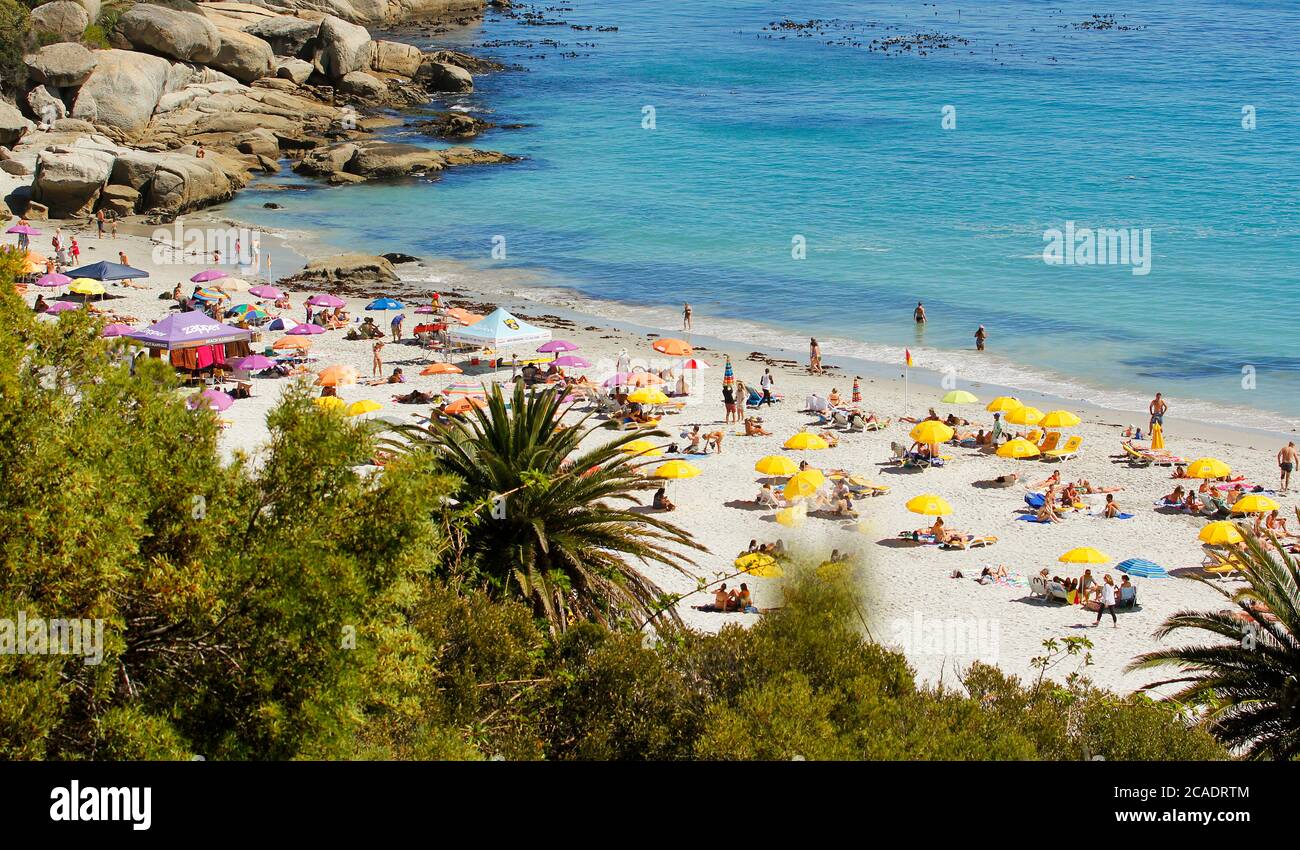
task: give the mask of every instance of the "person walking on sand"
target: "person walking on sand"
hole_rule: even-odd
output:
[[[822,374],[824,371],[821,364],[821,352],[819,344],[815,338],[810,338],[810,345],[809,369],[812,374]]]
[[[115,212],[110,221],[110,232],[111,238],[116,239],[118,235],[117,229],[118,227],[118,219]]]
[[[1289,492],[1290,475],[1295,469],[1298,458],[1296,446],[1294,441],[1289,441],[1287,445],[1279,451],[1277,459],[1280,470],[1280,492]]]
[[[683,329],[688,332],[692,330],[692,309],[690,303],[684,303],[683,308]]]
[[[374,343],[372,347],[373,356],[372,371],[372,377],[379,377],[383,375],[384,365],[382,355],[382,350],[384,346],[384,342],[380,340]]]
[[[102,208],[96,212],[97,237],[101,239],[104,237],[105,225],[105,214]]]
[[[1100,588],[1099,606],[1096,619],[1093,625],[1095,627],[1100,625],[1103,614],[1109,612],[1112,618],[1114,628],[1118,627],[1115,611],[1116,595],[1116,589],[1112,577],[1107,573]]]
[[[774,385],[774,379],[771,374],[769,369],[765,369],[763,375],[760,379],[760,387],[762,390],[762,399],[759,405],[766,404],[770,407],[773,403],[772,388]]]
[[[917,325],[921,325],[925,324],[927,320],[926,316],[926,312],[922,302],[918,301],[917,306],[914,311],[914,319]]]
[[[722,395],[724,403],[725,413],[724,423],[738,422],[740,421],[735,402],[735,393],[733,387],[729,384],[724,384],[722,388]]]
[[[984,325],[980,325],[975,333],[974,337],[976,342],[976,347],[977,351],[984,351],[987,335]]]
[[[70,243],[70,251],[73,265],[79,265],[80,249],[77,239],[73,237]]]
[[[1163,418],[1168,408],[1167,402],[1162,398],[1162,394],[1157,392],[1149,407],[1150,418],[1149,425],[1149,429],[1159,423],[1163,428]]]

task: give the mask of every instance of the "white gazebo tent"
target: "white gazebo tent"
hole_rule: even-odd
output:
[[[552,337],[551,331],[531,325],[516,317],[504,309],[499,308],[474,324],[449,330],[448,335],[452,343],[499,351],[511,347],[520,348],[549,341]]]

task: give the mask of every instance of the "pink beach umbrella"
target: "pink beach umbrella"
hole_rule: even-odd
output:
[[[101,333],[101,337],[107,338],[118,337],[132,332],[135,330],[132,326],[120,323],[113,323],[104,327]]]
[[[580,357],[572,355],[566,355],[557,358],[553,361],[554,365],[561,367],[582,368],[589,368],[591,363]]]
[[[36,285],[42,287],[47,287],[52,288],[64,286],[72,282],[72,278],[66,275],[55,272],[43,275],[37,279]]]
[[[215,389],[207,389],[200,393],[190,397],[187,402],[190,409],[196,410],[205,405],[209,406],[216,411],[224,411],[232,405],[234,400],[230,395]]]
[[[239,370],[243,371],[254,372],[271,368],[276,365],[276,361],[262,355],[254,354],[242,358],[234,362],[234,367]]]
[[[314,306],[333,308],[345,307],[345,302],[343,299],[333,295],[327,294],[316,294],[307,299],[307,304]]]
[[[694,358],[690,358],[682,364],[682,369],[695,369],[702,370],[711,368],[711,366],[705,361]]]
[[[267,299],[278,299],[284,297],[284,292],[273,286],[263,284],[249,288],[249,293],[257,297]]]
[[[80,308],[78,304],[62,301],[60,301],[48,306],[45,312],[48,314],[55,314],[75,310]]]
[[[433,314],[438,311],[431,305],[420,305],[414,309],[414,313],[419,314]]]
[[[32,236],[41,235],[41,231],[28,225],[22,224],[18,224],[6,229],[6,233]]]
[[[228,277],[226,272],[216,269],[209,269],[198,273],[190,278],[191,282],[196,283],[203,283]]]
[[[579,346],[572,342],[561,339],[549,341],[539,346],[536,351],[540,353],[555,353],[579,350]]]
[[[288,334],[301,336],[314,335],[325,333],[325,328],[315,324],[301,323],[288,330]]]

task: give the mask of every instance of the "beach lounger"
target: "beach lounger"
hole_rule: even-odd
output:
[[[949,541],[941,544],[941,548],[951,550],[955,549],[966,550],[973,548],[985,547],[992,545],[998,541],[998,537],[991,535],[985,535],[973,537],[968,536],[967,539],[960,541]]]
[[[1048,432],[1038,446],[1041,453],[1045,455],[1057,448],[1061,436],[1061,432]]]
[[[1039,429],[1033,429],[1026,435],[1025,439],[1037,445],[1042,440],[1043,432]]]
[[[1117,607],[1122,608],[1135,608],[1137,603],[1137,588],[1133,586],[1126,588],[1123,587],[1119,588],[1119,594],[1117,603]]]
[[[1069,604],[1072,602],[1070,594],[1060,582],[1054,581],[1048,581],[1045,586],[1048,600],[1057,600]]]
[[[1072,458],[1076,456],[1082,443],[1083,438],[1079,436],[1071,436],[1064,445],[1059,448],[1043,451],[1043,459],[1050,460],[1063,461]]]
[[[1047,587],[1048,583],[1045,579],[1038,575],[1031,576],[1030,584],[1031,596],[1046,599],[1050,598]]]

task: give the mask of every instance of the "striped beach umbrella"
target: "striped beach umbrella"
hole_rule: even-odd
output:
[[[862,402],[862,397],[860,385],[860,378],[856,375],[853,380],[851,401],[856,404]]]
[[[731,358],[727,355],[726,359],[723,378],[723,385],[726,386],[733,384],[735,379]]]
[[[1130,558],[1118,564],[1117,569],[1132,576],[1147,578],[1167,578],[1168,574],[1163,567],[1148,560],[1139,558]]]

